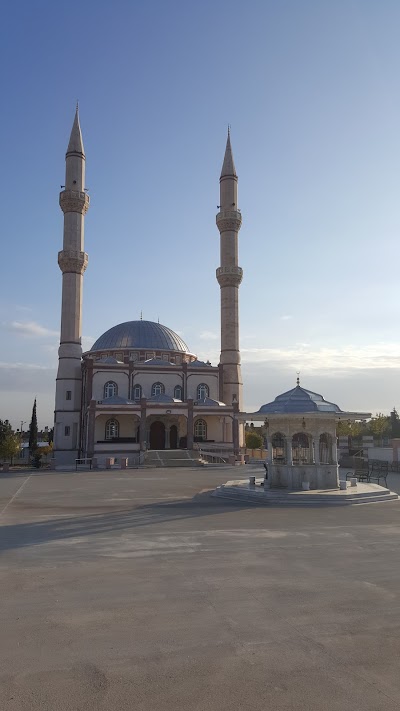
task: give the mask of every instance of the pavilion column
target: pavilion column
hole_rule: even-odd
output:
[[[317,465],[321,464],[320,463],[320,450],[319,452],[320,439],[319,435],[315,435],[313,439],[314,439],[314,463]]]
[[[139,440],[140,446],[140,451],[145,451],[146,447],[146,420],[147,416],[146,405],[146,398],[141,398],[140,402],[141,408],[140,434]]]
[[[336,435],[332,435],[332,444],[331,451],[332,463],[336,465],[337,465],[338,461],[337,443],[337,439]]]
[[[93,457],[94,453],[95,426],[96,410],[96,400],[91,399],[88,412],[87,437],[87,447],[86,456],[89,458]]]
[[[194,438],[193,431],[193,422],[194,418],[193,405],[193,399],[188,399],[187,402],[188,413],[187,418],[187,449],[192,451],[193,447]]]
[[[272,449],[272,442],[269,434],[266,435],[267,456],[267,462],[268,464],[272,464],[273,460]]]
[[[232,430],[233,448],[235,457],[239,455],[239,422],[238,418],[239,410],[239,404],[236,399],[233,403],[233,413]]]
[[[293,460],[292,441],[292,437],[289,433],[286,438],[287,442],[287,459],[288,465],[292,466],[293,464]]]

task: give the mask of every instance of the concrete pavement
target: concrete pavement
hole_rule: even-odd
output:
[[[217,711],[281,709],[390,711],[400,708],[400,676],[397,669],[400,649],[400,507],[397,503],[338,509],[271,509],[210,498],[209,490],[233,477],[231,470],[155,470],[118,472],[44,473],[0,475],[0,587],[1,591],[0,684],[0,708],[12,711],[78,711],[136,709],[140,711]],[[390,488],[399,490],[400,475],[391,475]]]

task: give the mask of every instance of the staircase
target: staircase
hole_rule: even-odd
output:
[[[199,457],[199,452],[194,450],[150,450],[145,452],[144,461],[144,465],[148,467],[158,468],[169,467],[198,467],[202,466]]]

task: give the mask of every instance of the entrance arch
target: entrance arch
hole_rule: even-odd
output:
[[[171,425],[170,430],[170,449],[177,449],[178,447],[178,430],[176,425]]]
[[[161,450],[165,449],[165,427],[164,423],[158,420],[154,422],[150,425],[150,449]]]

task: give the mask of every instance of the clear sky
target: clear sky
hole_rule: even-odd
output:
[[[219,288],[214,275],[219,262],[219,234],[215,224],[227,124],[231,124],[243,225],[240,235],[240,265],[245,271],[240,293],[241,341],[246,409],[253,410],[295,384],[296,371],[301,370],[301,384],[348,409],[387,412],[395,405],[400,409],[400,91],[400,3],[396,0],[204,0],[197,2],[186,0],[88,0],[73,4],[43,0],[17,0],[2,7],[0,52],[3,102],[1,129],[0,418],[9,417],[16,426],[30,418],[33,399],[37,395],[39,425],[51,424],[60,316],[61,277],[56,256],[62,245],[63,216],[58,206],[58,193],[64,181],[64,159],[76,103],[79,98],[91,207],[86,218],[85,246],[90,262],[85,276],[83,334],[85,347],[114,324],[139,318],[157,320],[180,333],[193,351],[217,364],[219,340]]]

